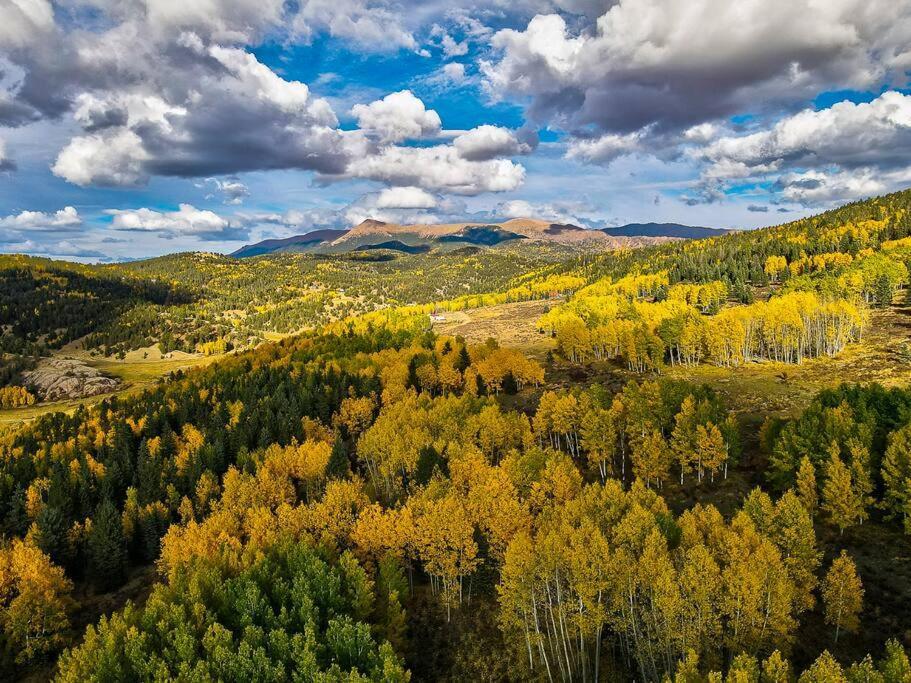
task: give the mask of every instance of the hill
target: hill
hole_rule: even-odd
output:
[[[685,239],[698,239],[718,237],[731,231],[725,229],[691,226],[675,223],[650,223],[632,223],[616,227],[601,229],[605,234],[617,237],[667,237]]]
[[[114,267],[65,268],[25,258],[3,260],[4,333],[39,345],[79,298],[106,297],[97,308],[137,306],[142,318],[118,316],[99,334],[125,346],[162,328],[201,348],[271,326],[298,332],[67,414],[50,413],[0,435],[0,562],[8,591],[0,602],[0,679],[35,679],[58,656],[59,680],[137,680],[178,677],[186,670],[208,679],[249,677],[249,658],[273,667],[273,680],[335,678],[341,669],[368,680],[543,680],[549,661],[560,662],[554,680],[605,680],[593,671],[611,672],[610,680],[724,680],[905,681],[911,668],[902,644],[911,607],[911,425],[911,348],[905,290],[911,282],[911,191],[860,202],[782,226],[609,253],[526,237],[506,239],[495,248],[468,245],[413,254],[388,249],[405,243],[404,230],[351,253],[269,255],[243,260],[212,254],[180,254]],[[525,231],[572,235],[577,227],[522,224],[462,227],[435,236],[489,240]],[[147,291],[143,283],[177,283],[182,290]],[[36,306],[43,311],[32,327],[17,326]],[[372,225],[357,239],[390,232],[386,225]],[[22,397],[21,385],[0,394],[9,403]],[[707,672],[728,661],[735,676]]]
[[[330,243],[346,234],[348,230],[340,229],[324,229],[280,239],[269,239],[250,245],[246,245],[231,254],[232,257],[239,258],[250,257],[268,254],[306,251],[311,248]]]
[[[410,247],[478,246],[491,247],[507,242],[524,239],[532,241],[581,248],[608,250],[639,247],[674,239],[676,235],[654,234],[616,235],[603,231],[586,229],[578,226],[534,219],[518,218],[498,223],[397,224],[368,219],[348,230],[321,230],[282,239],[268,240],[245,246],[231,255],[240,258],[276,253],[299,252],[326,253],[338,253],[356,250],[368,246],[394,242]]]
[[[606,249],[641,246],[659,241],[652,238],[615,237],[596,230],[590,230],[569,224],[559,224],[549,221],[527,218],[515,218],[499,223],[476,223],[472,222],[441,224],[421,224],[403,225],[367,219],[333,242],[333,247],[342,248],[349,244],[363,244],[374,240],[383,241],[390,239],[421,241],[434,243],[463,241],[472,244],[497,244],[508,239],[523,238],[534,241],[577,246],[593,246]]]

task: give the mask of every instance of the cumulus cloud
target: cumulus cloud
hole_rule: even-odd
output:
[[[460,83],[464,81],[466,77],[465,65],[458,62],[452,62],[445,64],[442,68],[442,73],[445,78],[455,83]]]
[[[776,178],[774,187],[784,200],[809,206],[854,199],[893,189],[905,181],[911,171],[911,96],[889,90],[868,103],[841,102],[822,110],[809,109],[784,117],[768,128],[740,135],[725,134],[690,151],[691,156],[706,163],[701,175],[703,196],[710,199],[732,181],[754,178]]]
[[[741,164],[748,169],[758,168],[763,169],[777,165],[821,165],[836,164],[846,169],[874,165],[880,168],[892,168],[909,165],[911,157],[911,96],[890,90],[868,103],[841,102],[822,110],[805,110],[780,120],[770,129],[746,135],[722,137],[707,146],[702,154],[713,164]]]
[[[459,42],[454,39],[447,33],[442,36],[441,45],[443,53],[447,58],[462,56],[468,53],[468,45],[466,41]]]
[[[293,32],[296,37],[310,40],[318,31],[325,31],[334,36],[352,41],[359,49],[370,52],[388,52],[403,48],[415,50],[418,46],[411,30],[407,28],[404,14],[394,10],[390,2],[365,0],[307,0],[300,3],[300,8],[293,21]]]
[[[232,43],[250,42],[262,38],[265,33],[278,27],[287,19],[288,8],[284,0],[140,0],[148,25],[158,34],[175,33],[185,30],[193,31],[213,40]],[[114,0],[103,0],[103,4],[116,13]]]
[[[3,5],[0,16],[0,47],[8,49],[21,48],[29,45],[30,41],[42,35],[46,35],[52,32],[54,28],[54,17],[53,8],[49,0],[11,0]]]
[[[126,186],[143,184],[148,181],[149,173],[144,165],[149,156],[139,135],[131,130],[119,127],[108,132],[76,137],[59,154],[52,168],[54,174],[76,185]]]
[[[599,222],[596,218],[595,209],[586,202],[580,201],[532,202],[522,199],[515,199],[499,203],[491,213],[491,217],[497,219],[508,218],[532,218],[551,221],[555,223],[570,224],[587,227],[591,227]]]
[[[203,239],[244,239],[247,234],[246,228],[235,226],[227,219],[209,210],[198,209],[190,204],[180,204],[177,211],[160,211],[144,208],[125,210],[112,209],[105,212],[113,217],[111,226],[114,230],[157,233],[161,236],[171,237],[180,236],[194,236]]]
[[[244,199],[249,195],[249,188],[235,176],[223,179],[215,178],[207,178],[206,183],[215,189],[222,196],[224,204],[233,205],[237,205],[242,204]],[[212,198],[211,194],[206,198]]]
[[[385,189],[380,193],[375,205],[379,208],[430,209],[437,207],[437,199],[433,195],[422,189],[417,187],[395,187]]]
[[[194,43],[183,56],[188,70],[181,84],[172,84],[176,102],[146,91],[141,84],[131,91],[110,93],[103,97],[83,98],[75,115],[86,128],[86,134],[74,137],[60,153],[52,169],[55,174],[75,184],[124,186],[145,184],[151,175],[193,176],[232,173],[248,170],[294,168],[331,172],[343,169],[351,155],[365,152],[361,133],[338,130],[336,117],[326,99],[312,97],[306,84],[283,79],[245,50],[214,45],[206,48]],[[121,125],[98,126],[100,122],[122,121]]]
[[[454,146],[462,158],[471,161],[483,161],[492,159],[530,153],[536,145],[537,139],[530,139],[520,140],[515,132],[506,128],[484,124],[458,136],[453,141]]]
[[[525,168],[506,159],[497,159],[485,161],[470,161],[463,158],[455,147],[450,145],[438,145],[431,147],[386,147],[376,154],[353,163],[347,172],[351,176],[369,179],[396,186],[414,186],[434,191],[465,195],[473,195],[485,192],[502,192],[516,189],[524,180]]]
[[[852,171],[840,171],[828,172],[813,170],[800,173],[788,173],[781,176],[775,185],[781,200],[797,203],[803,206],[816,206],[832,202],[871,196],[882,193],[887,190],[887,184],[868,169],[860,169]]]
[[[27,239],[6,243],[0,238],[0,243],[4,243],[3,250],[12,253],[19,253],[52,257],[99,261],[110,261],[110,257],[97,249],[67,240],[45,243]]]
[[[571,141],[566,153],[567,158],[580,160],[589,163],[607,164],[621,156],[641,150],[643,133],[639,131],[622,135],[609,133],[593,139],[578,139]]]
[[[870,88],[885,80],[906,81],[905,72],[911,60],[911,5],[885,0],[847,0],[833,4],[803,0],[771,6],[763,0],[730,3],[725,0],[632,0],[609,6],[595,22],[572,31],[560,14],[536,15],[523,30],[501,29],[491,40],[496,55],[480,64],[491,95],[531,97],[531,114],[539,120],[556,122],[570,128],[592,124],[605,132],[628,133],[654,124],[658,131],[678,131],[745,111],[766,110],[808,100],[825,88]]]
[[[437,135],[441,129],[441,120],[436,111],[426,109],[425,104],[409,90],[403,90],[386,96],[369,104],[357,104],[352,109],[352,114],[356,117],[360,129],[371,135],[376,136],[382,143],[398,142]]]
[[[83,221],[74,207],[67,206],[53,213],[48,213],[36,211],[23,211],[17,214],[0,218],[0,227],[13,230],[44,231],[68,231],[80,227]]]

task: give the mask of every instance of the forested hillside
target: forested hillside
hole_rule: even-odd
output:
[[[63,413],[50,413],[0,436],[0,646],[0,677],[64,680],[450,681],[911,682],[911,390],[907,365],[911,190],[764,230],[608,253],[502,244],[490,250],[373,257],[289,254],[240,260],[205,254],[179,255],[112,267],[80,267],[10,258],[3,287],[24,297],[2,309],[11,351],[27,355],[87,335],[86,344],[112,350],[170,336],[173,345],[217,342],[246,348],[204,367],[173,374],[153,388]],[[519,335],[494,324],[505,311],[540,344],[510,345]],[[64,311],[100,311],[98,328],[67,327]],[[737,389],[745,377],[761,379],[758,401]],[[847,356],[865,371],[847,378],[841,370]],[[256,345],[265,331],[289,332],[303,332]],[[539,316],[519,320],[522,302],[533,302]],[[773,385],[781,402],[761,402]],[[23,328],[30,309],[47,310]],[[442,331],[458,321],[465,335]]]

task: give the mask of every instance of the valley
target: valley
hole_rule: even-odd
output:
[[[347,253],[262,253],[242,259],[194,252],[116,266],[78,266],[9,256],[0,283],[23,299],[4,310],[8,396],[39,388],[16,384],[56,364],[76,383],[76,363],[118,383],[96,396],[36,402],[0,411],[0,492],[8,502],[2,521],[15,597],[43,591],[35,607],[46,625],[22,655],[2,662],[10,676],[78,680],[97,674],[142,678],[146,660],[170,672],[189,664],[213,673],[213,627],[235,651],[255,650],[286,672],[299,665],[278,643],[309,628],[331,649],[341,624],[358,624],[363,655],[356,667],[378,680],[544,680],[553,654],[573,651],[563,678],[574,681],[597,664],[600,680],[660,680],[699,659],[707,667],[773,667],[812,672],[828,651],[852,672],[873,652],[879,667],[905,666],[911,464],[911,353],[909,287],[911,190],[764,230],[617,248],[469,234],[490,244],[452,249],[446,242],[401,250],[378,228],[374,250],[357,241]],[[63,325],[76,302],[104,313],[93,327]],[[852,594],[847,620],[832,616],[834,581]],[[0,603],[11,626],[25,608],[24,598]],[[330,601],[338,617],[308,611],[312,598]],[[237,591],[257,596],[259,610],[249,614]],[[572,637],[534,623],[531,617],[563,624]],[[166,644],[176,631],[192,646],[178,651]],[[11,644],[24,633],[3,625],[1,637]],[[285,618],[289,604],[310,616]],[[301,595],[284,587],[306,579]],[[668,660],[649,657],[660,646]]]

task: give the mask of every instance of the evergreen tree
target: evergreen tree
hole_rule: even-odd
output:
[[[347,449],[341,437],[337,436],[335,440],[326,469],[326,476],[330,479],[336,478],[341,479],[346,477],[350,471],[350,464]]]
[[[91,528],[88,537],[88,553],[90,576],[101,588],[114,588],[122,582],[126,567],[127,549],[123,533],[121,517],[109,499],[105,499],[97,508],[92,518]]]
[[[884,488],[883,504],[890,518],[897,519],[904,518],[906,530],[911,532],[911,519],[909,505],[911,501],[911,423],[891,433],[882,463],[882,477]]]
[[[70,558],[69,546],[67,540],[67,524],[63,515],[57,507],[49,505],[44,505],[36,520],[36,529],[35,540],[37,545],[55,564],[64,565]]]

